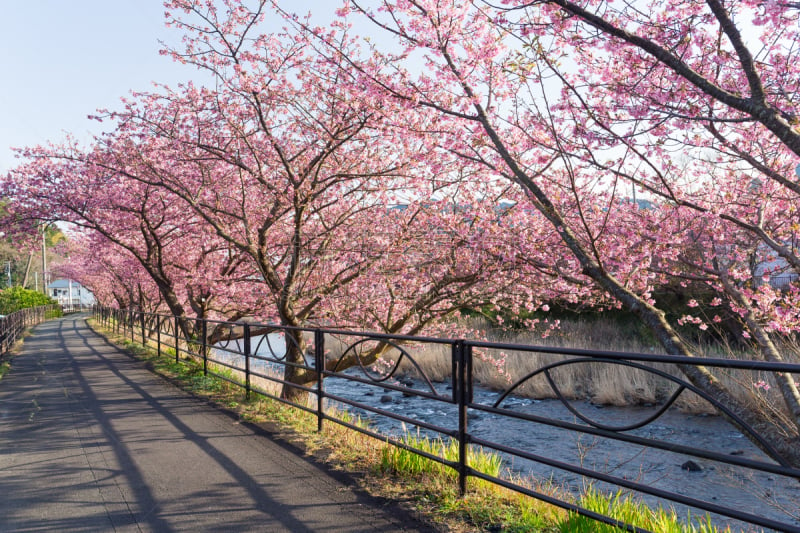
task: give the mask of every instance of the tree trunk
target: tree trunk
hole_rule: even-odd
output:
[[[303,385],[313,382],[316,378],[316,373],[307,369],[294,366],[295,365],[306,365],[305,355],[306,345],[302,332],[297,330],[285,330],[286,347],[285,360],[287,364],[284,371],[284,379],[287,383],[283,384],[280,397],[294,403],[304,404],[308,401],[309,393],[302,389],[293,386],[290,384]]]

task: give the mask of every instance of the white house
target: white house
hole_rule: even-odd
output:
[[[67,308],[92,306],[95,302],[94,294],[86,288],[76,281],[65,279],[59,279],[48,285],[48,295],[55,299],[61,305]]]

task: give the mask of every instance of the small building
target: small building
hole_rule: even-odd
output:
[[[798,281],[799,276],[795,269],[791,266],[787,260],[778,256],[776,252],[769,248],[762,242],[757,246],[755,264],[753,271],[753,288],[757,288],[763,285],[767,284],[776,289],[787,289]],[[789,242],[782,242],[783,245],[789,247],[792,253],[796,253],[798,247],[798,243],[794,238]]]
[[[93,293],[76,281],[65,279],[58,279],[48,285],[47,290],[48,295],[57,301],[63,307],[68,309],[77,308],[83,308],[91,306],[96,302]]]

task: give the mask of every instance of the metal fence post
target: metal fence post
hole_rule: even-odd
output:
[[[324,391],[323,382],[325,367],[324,333],[317,328],[314,332],[315,367],[317,374],[317,428],[318,432],[322,432],[324,419]]]
[[[458,471],[459,495],[465,495],[467,487],[468,467],[468,404],[470,399],[471,365],[471,349],[465,345],[463,340],[456,340],[452,346],[453,367],[456,371],[453,378],[454,382],[454,398],[458,406],[458,420],[459,424],[458,433],[459,450]]]
[[[204,319],[202,319],[201,333],[202,337],[201,347],[203,356],[203,372],[206,377],[208,373],[208,369],[207,367],[208,363],[207,352],[207,321]]]
[[[179,361],[179,349],[180,351],[179,342],[179,317],[175,316],[174,319],[175,344],[175,362],[178,363]]]
[[[250,366],[251,344],[251,333],[249,324],[244,324],[244,334],[245,368],[245,374],[246,399],[249,400],[250,398],[251,384],[250,379]]]
[[[156,326],[157,348],[157,356],[160,357],[161,355],[161,326],[162,324],[161,315],[156,314]]]

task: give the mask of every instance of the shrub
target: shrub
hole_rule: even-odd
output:
[[[14,287],[0,291],[0,314],[6,315],[12,313],[21,309],[46,305],[56,304],[57,302],[51,298],[39,292],[19,287]]]

